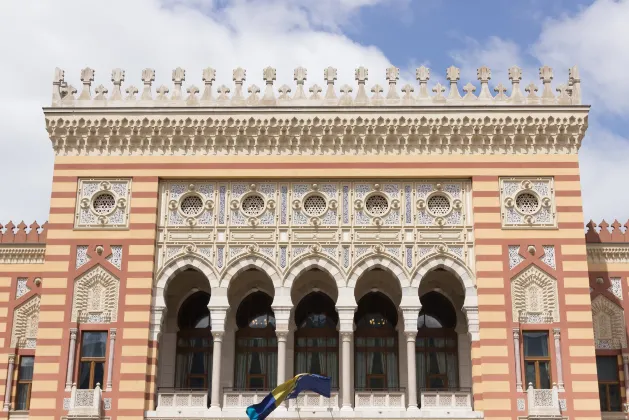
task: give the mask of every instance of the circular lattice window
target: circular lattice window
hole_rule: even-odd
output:
[[[375,216],[379,216],[383,215],[388,211],[389,205],[387,198],[381,194],[374,194],[367,198],[365,203],[365,207],[368,213]]]
[[[436,216],[443,216],[449,213],[450,209],[450,201],[445,195],[437,194],[430,197],[427,202],[428,211],[432,214]]]
[[[516,198],[516,207],[521,213],[526,214],[531,214],[535,213],[538,209],[539,205],[539,201],[537,197],[533,194],[529,193],[520,193]]]
[[[187,216],[194,216],[199,214],[203,209],[203,202],[200,196],[196,195],[187,195],[182,201],[180,207],[183,214]]]
[[[325,213],[327,206],[325,198],[323,196],[316,194],[307,197],[304,202],[304,210],[308,215],[313,216],[319,216]]]
[[[265,207],[264,198],[260,195],[256,194],[252,194],[244,198],[242,205],[242,212],[248,216],[257,216],[263,212]]]
[[[110,192],[105,192],[95,197],[92,204],[94,212],[99,215],[105,215],[111,213],[115,208],[116,203],[115,202],[115,197]]]

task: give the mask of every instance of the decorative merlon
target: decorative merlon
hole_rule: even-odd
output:
[[[388,87],[385,94],[384,88],[376,83],[368,86],[369,70],[361,66],[355,70],[356,86],[343,85],[340,89],[343,95],[337,95],[334,83],[337,79],[337,69],[329,67],[324,70],[324,80],[327,85],[324,96],[319,94],[324,90],[315,83],[307,88],[310,95],[306,94],[307,69],[299,67],[294,70],[295,88],[284,84],[276,89],[277,70],[272,67],[263,68],[264,92],[259,96],[261,89],[253,84],[247,87],[250,96],[245,98],[243,86],[246,80],[246,69],[238,68],[233,71],[234,89],[221,84],[216,90],[218,96],[213,96],[213,83],[216,79],[217,71],[209,66],[200,73],[203,91],[193,84],[185,88],[186,70],[179,67],[172,71],[173,88],[162,85],[153,92],[152,85],[155,80],[155,71],[149,68],[142,70],[141,77],[143,87],[141,92],[134,86],[121,87],[125,80],[125,70],[117,68],[111,72],[112,91],[100,84],[92,95],[91,87],[96,71],[88,67],[79,72],[82,88],[79,97],[74,96],[79,91],[65,81],[65,71],[55,68],[53,83],[52,107],[224,107],[324,106],[380,106],[511,105],[561,105],[566,106],[581,105],[581,90],[579,73],[576,66],[569,69],[567,81],[553,89],[551,84],[554,77],[553,69],[547,66],[540,67],[538,76],[540,84],[531,82],[521,91],[522,69],[514,66],[508,70],[511,87],[509,94],[503,83],[498,83],[492,90],[489,85],[492,71],[484,65],[476,70],[480,89],[477,95],[477,86],[468,82],[463,88],[465,95],[461,96],[458,85],[461,73],[459,68],[452,66],[447,69],[446,78],[449,82],[449,91],[439,83],[429,86],[431,70],[423,65],[416,69],[417,89],[407,84],[398,91],[399,69],[391,66],[384,71]]]
[[[40,226],[35,220],[29,227],[22,221],[17,226],[10,221],[5,225],[0,224],[0,245],[15,244],[43,244],[46,242],[47,230],[47,222]]]

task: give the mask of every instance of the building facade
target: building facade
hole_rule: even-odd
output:
[[[8,223],[0,232],[0,392],[4,392],[4,418],[71,418],[150,419],[245,418],[245,408],[298,372],[322,373],[332,378],[333,393],[329,399],[307,393],[275,410],[274,418],[436,418],[460,419],[569,418],[574,419],[625,418],[628,355],[623,296],[629,288],[629,234],[619,223],[590,225],[585,237],[577,153],[586,130],[589,107],[582,105],[578,69],[570,68],[564,83],[554,89],[550,67],[539,68],[540,85],[521,87],[522,73],[518,67],[509,68],[510,87],[489,85],[491,70],[480,67],[476,86],[469,82],[459,93],[459,68],[447,68],[448,87],[431,83],[429,68],[417,68],[417,85],[398,86],[399,69],[386,69],[387,88],[367,86],[368,69],[355,70],[356,85],[336,88],[337,69],[324,69],[325,86],[306,86],[307,69],[294,70],[295,86],[275,87],[276,69],[263,69],[264,88],[246,85],[246,71],[234,69],[232,86],[214,87],[216,72],[209,67],[202,72],[203,88],[185,87],[186,73],[181,67],[172,71],[173,86],[153,87],[155,71],[142,71],[143,91],[124,84],[124,70],[113,70],[111,92],[101,84],[92,91],[94,70],[82,69],[80,94],[57,68],[53,82],[52,106],[44,109],[46,126],[55,154],[50,217],[45,226]]]

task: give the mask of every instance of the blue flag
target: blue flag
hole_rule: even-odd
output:
[[[331,391],[331,378],[314,374],[300,374],[277,387],[263,399],[260,403],[249,406],[246,410],[247,415],[250,420],[263,420],[277,408],[284,400],[296,398],[301,392],[310,391],[329,398]]]

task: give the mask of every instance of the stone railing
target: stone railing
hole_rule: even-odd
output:
[[[252,83],[246,88],[246,70],[242,68],[233,69],[232,79],[234,84],[231,88],[223,84],[217,88],[212,87],[217,74],[215,69],[208,67],[201,72],[202,89],[193,84],[183,87],[186,77],[186,71],[179,67],[172,71],[173,89],[161,84],[154,93],[155,70],[148,68],[141,72],[142,88],[131,85],[123,86],[126,77],[124,69],[114,69],[111,74],[111,92],[100,83],[92,95],[92,83],[95,79],[95,71],[88,67],[80,71],[81,92],[65,80],[65,72],[58,68],[54,71],[52,102],[52,107],[171,107],[220,106],[224,107],[277,106],[369,106],[492,105],[581,105],[581,84],[579,72],[576,66],[569,69],[567,82],[552,89],[553,69],[547,66],[539,68],[540,86],[532,83],[520,87],[523,75],[522,71],[517,65],[508,69],[508,76],[511,83],[510,89],[501,83],[489,85],[492,74],[490,69],[484,66],[477,69],[478,87],[468,82],[463,88],[463,94],[459,91],[460,69],[451,65],[446,71],[449,89],[439,83],[429,85],[431,70],[424,66],[417,68],[415,74],[416,86],[407,83],[399,89],[400,70],[393,66],[380,73],[386,79],[385,86],[375,83],[368,84],[369,72],[364,66],[354,70],[355,84],[340,86],[340,96],[334,84],[339,74],[334,66],[323,69],[323,87],[313,83],[306,89],[307,69],[298,66],[293,73],[294,87],[283,84],[277,89],[273,86],[277,78],[276,68],[268,67],[262,70],[263,89]]]
[[[531,383],[529,383],[527,393],[528,415],[538,417],[560,417],[561,415],[558,394],[558,389],[555,383],[551,389],[534,389]]]
[[[159,413],[186,410],[206,410],[208,406],[208,390],[197,390],[164,388],[166,389],[158,389],[158,400],[156,410]]]
[[[446,389],[442,390],[420,390],[420,406],[422,411],[441,410],[453,411],[452,410],[472,411],[472,393],[470,389]]]
[[[339,408],[339,395],[338,391],[332,391],[329,399],[314,393],[305,393],[301,394],[295,399],[289,400],[289,409],[309,411],[323,411],[331,408],[335,410]]]
[[[223,388],[223,404],[222,406],[223,410],[239,410],[260,402],[263,398],[267,396],[270,390],[242,390],[231,388]]]
[[[355,410],[372,409],[401,410],[406,410],[405,393],[405,389],[397,389],[393,390],[364,390],[355,392]]]
[[[94,389],[77,389],[76,384],[73,384],[71,390],[71,394],[68,412],[68,418],[100,417],[102,414],[102,393],[100,385],[98,383]]]

